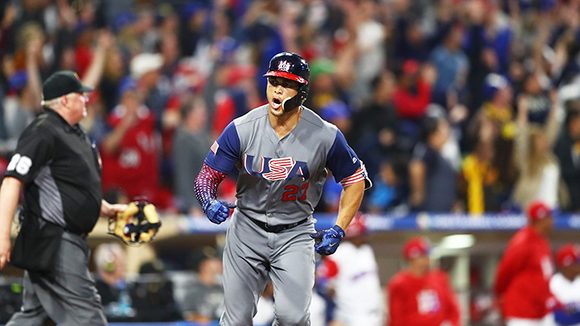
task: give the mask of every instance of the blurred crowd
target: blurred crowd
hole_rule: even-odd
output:
[[[512,325],[509,318],[545,319],[542,326],[575,325],[580,324],[580,245],[569,243],[552,248],[547,239],[553,221],[547,205],[535,203],[538,208],[528,210],[528,225],[518,231],[508,245],[494,276],[488,281],[482,280],[482,268],[475,261],[470,265],[468,293],[456,290],[457,282],[451,274],[452,266],[444,263],[437,253],[438,245],[431,243],[427,237],[415,236],[407,239],[401,249],[401,266],[397,266],[395,275],[385,278],[385,271],[379,268],[378,259],[371,245],[365,217],[358,214],[348,228],[345,240],[333,255],[317,257],[315,285],[310,310],[311,325],[316,326],[399,326],[471,325],[475,326]],[[127,272],[127,252],[119,242],[106,242],[98,245],[93,255],[96,282],[108,320],[112,322],[139,321],[143,322],[184,320],[202,325],[216,324],[224,310],[223,267],[221,256],[222,246],[202,246],[181,257],[186,269],[179,271],[155,257],[143,262],[136,276]],[[259,299],[252,325],[259,326],[272,325],[275,318],[275,292],[271,282],[266,285]]]
[[[580,1],[570,0],[275,0],[192,0],[111,0],[89,1],[47,0],[7,1],[0,3],[0,171],[4,170],[19,135],[33,116],[41,110],[41,85],[45,77],[58,69],[76,70],[84,82],[97,88],[90,98],[89,115],[82,123],[101,151],[105,194],[118,199],[146,196],[163,211],[202,216],[191,186],[212,141],[232,119],[265,102],[265,73],[270,57],[285,49],[305,56],[311,68],[310,92],[305,105],[339,127],[365,164],[375,185],[365,197],[363,210],[375,213],[420,211],[481,213],[518,210],[539,197],[563,211],[580,210]],[[335,212],[340,190],[331,178],[317,211]],[[235,182],[231,180],[220,187],[220,197],[235,197]]]

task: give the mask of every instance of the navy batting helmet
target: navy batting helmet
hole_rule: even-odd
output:
[[[297,108],[306,100],[309,88],[308,86],[310,75],[310,69],[306,61],[299,54],[288,52],[281,52],[272,57],[270,61],[268,71],[263,75],[266,77],[279,77],[295,81],[301,84],[297,95],[288,101],[284,103],[284,110],[287,111]]]
[[[309,83],[310,71],[308,64],[302,57],[297,54],[289,52],[280,52],[270,59],[268,71],[263,75],[266,77],[274,76],[275,77],[280,77],[292,80],[305,85]]]

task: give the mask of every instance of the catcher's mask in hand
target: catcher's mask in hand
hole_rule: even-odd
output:
[[[157,213],[154,205],[144,200],[140,200],[129,203],[127,209],[116,216],[109,218],[108,233],[120,238],[123,242],[129,245],[138,245],[152,241],[161,226],[161,222]]]

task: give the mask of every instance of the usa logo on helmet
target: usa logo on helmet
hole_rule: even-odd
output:
[[[291,64],[290,62],[283,60],[285,61],[280,61],[278,65],[278,69],[279,71],[283,71],[288,72],[290,70]]]

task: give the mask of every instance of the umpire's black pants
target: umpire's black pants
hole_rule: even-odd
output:
[[[59,325],[106,325],[107,321],[103,312],[101,301],[96,289],[94,280],[88,269],[90,251],[84,238],[75,234],[64,232],[59,253],[55,263],[55,270],[51,275],[30,271],[25,272],[23,283],[24,290],[23,295],[23,304],[20,312],[14,314],[6,326],[33,326],[42,325],[48,317]]]

